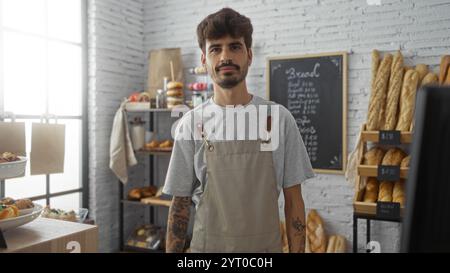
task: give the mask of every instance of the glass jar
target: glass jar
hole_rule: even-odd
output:
[[[166,108],[166,104],[165,93],[162,89],[158,89],[157,91],[156,102],[156,108]]]

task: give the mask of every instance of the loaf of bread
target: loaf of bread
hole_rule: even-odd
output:
[[[419,79],[418,86],[421,86],[421,83],[424,78],[429,72],[428,65],[424,64],[417,64],[415,68],[419,75]]]
[[[447,70],[446,78],[443,84],[446,85],[450,85],[450,65],[449,68]]]
[[[372,177],[368,177],[370,178],[367,178],[367,182],[364,195],[363,202],[374,203],[376,202],[378,198],[379,184],[376,178]]]
[[[371,87],[371,91],[372,89],[373,91],[376,78],[377,73],[380,63],[380,56],[379,51],[378,51],[374,49],[372,52],[372,70]]]
[[[410,162],[410,155],[409,155],[404,158],[403,159],[401,162],[400,167],[405,168],[409,168]]]
[[[406,156],[406,155],[401,149],[397,148],[392,148],[387,151],[383,158],[382,163],[381,165],[388,166],[400,166],[400,165],[402,161]]]
[[[439,80],[439,84],[444,84],[445,81],[447,77],[447,73],[448,69],[450,66],[450,55],[445,55],[441,57],[440,71]]]
[[[434,84],[438,84],[439,82],[438,76],[434,73],[430,72],[424,78],[421,83],[421,86],[429,85]]]
[[[380,184],[379,188],[378,201],[385,202],[392,202],[393,189],[394,183],[390,181],[382,181]]]
[[[389,82],[389,86],[387,94],[386,105],[386,109],[385,114],[381,113],[381,119],[385,121],[381,123],[383,130],[394,130],[397,123],[397,119],[398,105],[402,84],[404,72],[403,67],[403,56],[399,50],[395,55],[393,60]]]
[[[380,165],[384,156],[385,153],[384,150],[378,147],[374,147],[372,148],[364,154],[363,166],[364,165]]]
[[[307,238],[309,246],[311,253],[325,253],[326,247],[327,242],[323,222],[321,218],[318,214],[316,210],[312,209],[309,213],[307,217]]]
[[[405,74],[401,93],[399,109],[399,116],[397,125],[395,130],[404,131],[409,131],[411,126],[412,119],[413,119],[415,100],[417,88],[418,87],[419,75],[417,71],[413,70],[408,70]]]
[[[403,208],[405,201],[405,192],[404,188],[405,182],[400,180],[395,182],[393,190],[393,198],[392,202],[400,203]]]
[[[374,88],[372,89],[368,112],[367,123],[367,130],[371,131],[374,130],[379,130],[381,122],[382,122],[381,117],[384,116],[387,89],[389,80],[390,73],[393,57],[391,54],[386,54],[381,62],[381,63],[377,72],[376,79],[374,83]]]
[[[326,253],[345,253],[346,251],[346,242],[345,237],[344,237],[340,235],[331,235],[328,241],[327,249]]]

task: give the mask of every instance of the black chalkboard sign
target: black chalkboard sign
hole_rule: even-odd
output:
[[[347,52],[342,52],[322,54],[284,57],[270,57],[267,61],[267,96],[270,100],[283,105],[290,111],[296,120],[302,137],[308,152],[312,165],[316,172],[327,173],[343,173],[346,166],[346,132],[347,70]]]

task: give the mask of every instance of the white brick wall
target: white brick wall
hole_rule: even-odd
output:
[[[407,64],[426,63],[436,70],[441,54],[450,53],[450,1],[432,1],[382,0],[383,6],[368,6],[364,0],[347,1],[337,0],[282,1],[266,0],[244,1],[202,1],[174,0],[170,1],[144,1],[144,46],[146,52],[151,49],[166,47],[182,47],[183,61],[186,67],[199,65],[200,55],[196,40],[196,26],[205,16],[226,6],[233,8],[251,18],[254,28],[254,60],[247,79],[249,90],[260,96],[265,96],[265,58],[269,56],[337,51],[353,52],[349,56],[349,70],[348,133],[349,149],[353,148],[359,128],[365,119],[369,93],[368,84],[370,80],[370,53],[372,49],[391,50],[401,49],[405,56]],[[307,208],[316,208],[325,220],[327,232],[343,234],[349,239],[349,248],[352,236],[352,206],[353,190],[341,175],[320,175],[303,187],[303,193]],[[387,252],[397,251],[399,244],[399,225],[390,223],[378,222],[372,225],[372,238],[381,242],[382,251]],[[365,224],[361,220],[359,242],[365,241]]]
[[[109,138],[114,114],[122,98],[132,91],[145,89],[147,68],[146,63],[148,50],[165,47],[182,47],[183,61],[186,67],[199,65],[200,54],[196,41],[196,26],[205,16],[225,6],[231,7],[251,18],[254,28],[254,60],[247,79],[250,91],[262,97],[265,93],[265,58],[269,56],[337,51],[345,50],[351,53],[349,57],[348,135],[349,149],[353,148],[360,125],[365,119],[369,93],[368,84],[370,80],[370,51],[374,48],[391,51],[401,49],[405,56],[407,64],[426,63],[436,70],[441,54],[450,53],[450,1],[434,0],[428,1],[382,0],[383,6],[367,6],[366,1],[319,0],[285,1],[266,0],[244,1],[205,1],[172,0],[166,1],[134,0],[89,0],[89,90],[90,208],[99,226],[100,251],[112,251],[117,249],[118,227],[118,203],[117,180],[108,168],[109,156]],[[327,232],[344,234],[351,243],[352,235],[352,206],[353,190],[341,175],[320,175],[302,188],[307,208],[316,208],[325,220]],[[392,252],[398,250],[399,238],[399,229],[397,224],[379,222],[372,224],[372,239],[381,241],[383,252]],[[132,174],[141,177],[146,173],[144,163],[131,170]],[[359,242],[365,241],[364,233],[360,231]],[[142,210],[137,210],[130,217],[142,214]],[[366,227],[362,220],[360,224],[361,231]],[[187,75],[187,80],[194,80]]]
[[[118,211],[119,207],[118,192],[118,181],[109,168],[109,141],[114,115],[123,97],[136,90],[143,90],[146,76],[144,65],[146,58],[143,45],[143,0],[89,0],[88,4],[89,90],[88,102],[89,108],[89,156],[90,206],[92,215],[99,227],[99,251],[104,252],[118,250]],[[144,165],[140,164],[131,170],[132,175],[136,173],[141,176],[144,172]],[[127,216],[134,219],[142,214],[142,210],[138,209]]]

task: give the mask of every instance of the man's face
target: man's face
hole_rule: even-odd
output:
[[[206,67],[213,81],[221,87],[225,89],[229,89],[234,87],[245,79],[252,59],[252,53],[251,49],[247,49],[243,37],[239,38],[233,38],[229,36],[224,37],[216,40],[206,40],[205,50],[202,54],[202,64],[206,65]]]

